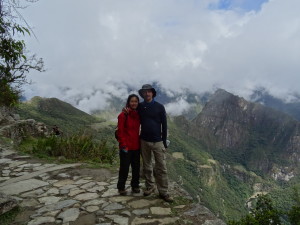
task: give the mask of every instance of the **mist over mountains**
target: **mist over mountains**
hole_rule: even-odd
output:
[[[92,113],[110,110],[119,112],[125,104],[128,95],[132,93],[138,94],[139,89],[131,85],[124,83],[112,83],[104,89],[96,89],[85,92],[71,94],[71,88],[61,88],[60,91],[64,94],[63,100],[88,113]],[[156,82],[152,85],[157,91],[157,95],[156,100],[164,105],[168,114],[172,116],[184,115],[190,120],[197,116],[197,114],[201,111],[203,106],[208,102],[210,98],[217,89],[217,88],[205,92],[200,90],[196,92],[187,89],[177,90],[173,90],[172,87],[168,88],[164,88],[160,83]],[[233,93],[245,98],[247,100],[253,102],[262,104],[265,106],[281,111],[290,115],[300,121],[300,94],[296,93],[291,93],[288,95],[283,95],[280,97],[272,95],[266,88],[261,87],[252,91],[251,93],[244,96],[236,93]],[[143,101],[141,97],[139,101]],[[22,99],[23,101],[28,99]]]

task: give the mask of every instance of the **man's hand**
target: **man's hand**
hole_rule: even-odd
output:
[[[122,113],[123,111],[127,116],[129,113],[129,107],[125,107],[122,109]]]
[[[170,140],[167,139],[166,142],[167,148],[170,144]]]

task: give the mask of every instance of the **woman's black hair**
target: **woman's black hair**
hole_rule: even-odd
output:
[[[126,106],[129,107],[129,105],[131,98],[136,97],[138,101],[139,104],[139,97],[135,94],[130,94],[127,99]]]

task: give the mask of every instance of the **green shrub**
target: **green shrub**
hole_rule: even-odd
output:
[[[295,202],[294,206],[292,206],[291,210],[287,213],[289,220],[291,224],[292,225],[300,225],[300,197],[299,190],[295,187],[293,191],[294,193],[294,202]]]
[[[97,140],[90,134],[80,133],[73,135],[62,137],[53,135],[53,136],[46,138],[40,138],[33,144],[31,149],[26,152],[39,156],[46,156],[55,157],[64,156],[67,160],[84,161],[90,161],[98,163],[106,163],[113,164],[117,157],[117,150],[116,146],[110,146],[106,140]]]
[[[256,207],[252,209],[250,214],[245,216],[241,220],[237,221],[231,221],[227,224],[229,225],[280,225],[282,224],[280,218],[281,214],[278,210],[274,208],[272,201],[270,198],[264,195],[259,195],[257,199]]]
[[[23,210],[18,206],[5,213],[0,215],[0,224],[2,225],[6,225],[13,224],[11,223],[15,220],[16,216]]]
[[[8,107],[16,105],[18,103],[19,99],[20,92],[14,89],[7,84],[4,84],[6,83],[0,81],[0,94],[1,92],[0,99],[0,106],[8,106]]]
[[[292,225],[300,225],[300,206],[293,206],[291,210],[288,213],[288,217],[291,224]]]

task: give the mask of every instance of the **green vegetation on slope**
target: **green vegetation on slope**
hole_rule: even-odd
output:
[[[69,132],[73,133],[78,131],[91,125],[90,123],[101,122],[94,117],[78,109],[67,103],[55,98],[49,98],[34,97],[30,101],[19,104],[17,111],[22,119],[34,119],[39,122],[44,122],[50,129],[55,125],[59,126],[59,127],[64,133]]]
[[[42,138],[37,139],[33,138],[28,139],[21,144],[18,148],[23,152],[28,153],[43,158],[54,157],[52,158],[62,157],[67,160],[79,162],[89,162],[103,164],[112,164],[116,161],[117,157],[117,147],[114,145],[112,145],[105,140],[98,141],[92,134],[86,133],[81,133],[68,136],[62,136],[62,137],[53,135],[53,136]]]
[[[250,211],[249,213],[237,221],[229,221],[228,224],[231,225],[288,225],[286,224],[295,225],[300,225],[300,201],[299,194],[297,188],[294,191],[294,196],[295,196],[292,207],[287,210],[282,210],[278,209],[274,203],[274,199],[273,199],[268,195],[259,195],[256,202],[254,207]]]
[[[10,225],[15,219],[19,213],[20,213],[21,209],[20,207],[16,207],[14,208],[9,211],[5,213],[0,215],[0,224],[3,225]]]
[[[244,183],[244,180],[238,179],[233,170],[225,169],[207,153],[205,147],[197,140],[189,136],[173,122],[169,120],[169,129],[171,144],[169,149],[170,153],[175,152],[182,152],[185,158],[186,159],[177,159],[171,158],[168,162],[169,175],[171,178],[179,183],[193,196],[195,200],[199,200],[212,210],[212,211],[226,219],[238,218],[247,212],[245,205],[246,200],[251,196],[252,192],[251,186],[256,178],[251,175],[246,173],[252,180],[249,177],[249,183]]]
[[[91,164],[104,165],[114,163],[117,159],[117,142],[114,137],[114,129],[115,125],[109,122],[105,122],[78,109],[67,103],[55,98],[49,98],[33,97],[30,101],[20,104],[17,111],[23,119],[34,119],[38,122],[44,122],[48,127],[50,134],[53,126],[57,125],[64,135],[59,136],[53,136],[42,138],[29,137],[20,144],[19,148],[22,152],[33,154],[38,157],[55,160],[59,157],[63,162],[86,162]]]
[[[174,152],[182,152],[185,159],[178,159],[171,157],[168,162],[168,165],[170,177],[179,183],[193,196],[196,201],[200,199],[201,202],[215,213],[220,215],[225,219],[237,219],[247,214],[249,209],[246,206],[251,197],[252,201],[255,193],[266,192],[272,199],[277,210],[284,211],[290,210],[293,204],[293,189],[300,187],[300,178],[295,177],[288,182],[276,181],[264,172],[264,165],[266,160],[273,160],[281,166],[284,159],[276,157],[266,143],[264,147],[259,144],[261,137],[254,133],[251,143],[257,143],[255,151],[246,156],[238,153],[241,151],[234,149],[207,149],[204,144],[188,135],[185,129],[186,124],[185,120],[175,118],[169,121],[169,129],[171,144],[169,150],[171,154]],[[240,164],[237,162],[247,162],[247,160],[258,165]],[[249,170],[249,167],[258,168],[260,165],[261,171],[257,170],[253,171]],[[285,126],[291,126],[287,122]],[[254,188],[254,186],[260,186],[260,188]],[[293,170],[296,174],[297,169]]]

